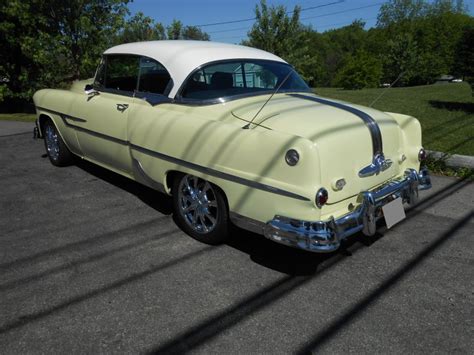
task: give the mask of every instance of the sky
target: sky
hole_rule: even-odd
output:
[[[159,22],[167,26],[175,19],[179,20],[185,25],[207,25],[200,28],[208,33],[213,41],[232,43],[240,43],[246,36],[254,21],[252,20],[233,23],[213,25],[212,24],[231,21],[236,21],[254,18],[255,7],[260,0],[134,0],[128,5],[132,15],[139,11]],[[379,9],[384,0],[267,0],[267,5],[284,5],[288,11],[292,11],[295,5],[299,5],[303,10],[300,15],[301,22],[306,25],[310,25],[320,33],[330,29],[342,27],[349,24],[358,18],[366,21],[366,29],[375,26]],[[464,0],[469,9],[469,13],[473,16],[474,0]],[[319,8],[309,9],[313,7]]]

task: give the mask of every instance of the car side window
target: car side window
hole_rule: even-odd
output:
[[[172,82],[170,75],[164,66],[158,62],[150,58],[146,57],[142,57],[140,60],[139,84],[138,91],[144,93],[151,93],[155,94],[166,95],[170,92],[171,88]]]
[[[109,89],[131,92],[135,91],[137,87],[140,58],[138,56],[126,55],[108,55],[106,59],[105,82],[103,86],[104,88]]]

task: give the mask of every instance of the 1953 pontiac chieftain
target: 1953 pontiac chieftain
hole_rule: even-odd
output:
[[[249,47],[209,42],[185,41],[154,41],[120,45],[106,50],[93,79],[73,83],[70,90],[40,90],[33,95],[37,113],[37,130],[44,139],[47,153],[52,164],[60,166],[69,164],[75,155],[172,196],[174,211],[180,227],[195,239],[211,244],[223,241],[227,235],[230,222],[280,243],[310,251],[327,252],[336,250],[344,238],[360,231],[367,235],[375,234],[377,220],[383,218],[389,227],[405,217],[403,203],[415,204],[419,190],[431,187],[427,170],[419,165],[426,156],[421,144],[421,126],[415,118],[328,99],[315,95],[289,64],[275,55]]]

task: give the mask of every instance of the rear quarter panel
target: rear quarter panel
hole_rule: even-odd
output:
[[[317,219],[320,211],[314,206],[313,200],[315,193],[319,187],[318,154],[315,144],[303,138],[262,128],[242,129],[243,123],[230,118],[232,105],[220,104],[209,106],[190,106],[171,104],[161,104],[154,107],[139,99],[129,117],[129,136],[132,144],[175,158],[224,173],[278,188],[305,197],[305,201],[258,189],[217,176],[203,172],[132,149],[132,156],[140,162],[145,173],[154,180],[166,185],[166,177],[169,172],[176,171],[192,174],[213,182],[225,192],[230,210],[241,215],[265,222],[273,218],[276,213],[300,218]],[[287,165],[284,158],[286,150],[296,148],[300,153],[300,163],[293,167]]]

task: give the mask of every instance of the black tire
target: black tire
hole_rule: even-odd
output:
[[[67,147],[64,142],[53,122],[49,118],[43,122],[42,127],[42,132],[44,139],[46,153],[51,163],[56,166],[65,166],[69,165],[73,163],[73,155]]]
[[[229,217],[227,205],[223,192],[218,187],[203,179],[190,175],[181,174],[174,178],[172,186],[172,201],[175,219],[180,228],[194,239],[207,244],[215,245],[223,243],[229,237]],[[193,201],[193,193],[190,191],[197,191],[194,195],[195,199]],[[192,223],[194,218],[197,223]],[[187,207],[191,210],[186,211]],[[191,189],[188,187],[193,185]],[[212,219],[216,220],[213,223]]]

